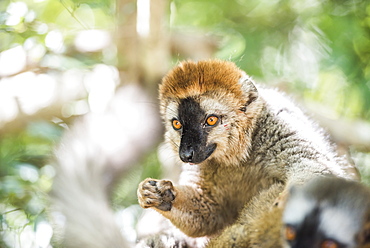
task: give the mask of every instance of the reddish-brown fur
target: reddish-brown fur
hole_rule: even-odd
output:
[[[246,74],[238,68],[234,63],[217,60],[210,61],[201,61],[197,63],[189,61],[181,64],[170,72],[163,78],[163,82],[159,88],[160,99],[182,99],[191,96],[196,96],[201,95],[207,92],[216,95],[230,94],[230,97],[236,100],[236,104],[241,107],[245,104],[244,99],[244,94],[239,85],[234,83]]]

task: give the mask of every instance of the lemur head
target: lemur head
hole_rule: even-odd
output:
[[[178,152],[180,159],[186,163],[200,164],[208,159],[218,159],[220,163],[236,164],[242,159],[246,157],[249,149],[251,127],[254,122],[256,114],[260,109],[256,103],[258,98],[258,92],[251,79],[233,63],[217,60],[210,60],[197,62],[182,62],[164,77],[159,89],[160,109],[166,128],[166,138],[171,144],[175,152]]]
[[[332,177],[320,177],[309,181],[306,185],[300,186],[296,186],[292,188],[283,213],[283,228],[282,232],[284,247],[297,248],[361,248],[370,247],[370,192],[368,188],[358,182]]]

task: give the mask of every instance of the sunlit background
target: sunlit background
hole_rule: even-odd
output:
[[[86,144],[89,149],[74,150],[82,164],[99,156],[109,178],[105,185],[115,220],[128,241],[134,242],[136,238],[135,226],[142,211],[137,205],[136,190],[138,183],[145,177],[176,177],[167,166],[169,158],[157,152],[162,133],[157,111],[157,86],[162,76],[180,60],[219,58],[233,61],[259,83],[278,88],[288,93],[328,130],[342,153],[349,153],[361,172],[363,181],[370,185],[370,2],[363,0],[324,0],[236,0],[232,1],[216,0],[136,0],[96,0],[92,1],[70,0],[0,0],[0,247],[60,247],[53,222],[64,224],[60,212],[49,209],[53,201],[49,196],[54,181],[80,168],[94,171],[93,165],[84,167],[70,159],[70,168],[59,168],[52,156],[63,134],[69,133],[69,139]],[[90,148],[100,153],[88,153]]]

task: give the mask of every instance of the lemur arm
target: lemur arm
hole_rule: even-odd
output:
[[[225,224],[224,214],[220,214],[221,207],[211,196],[208,192],[194,186],[181,185],[174,187],[171,181],[147,178],[139,185],[138,192],[138,197],[140,205],[144,208],[153,208],[171,221],[176,226],[189,236],[197,237],[214,234],[218,230]]]

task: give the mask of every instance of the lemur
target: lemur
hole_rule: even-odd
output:
[[[263,191],[268,191],[269,199],[263,202],[257,201],[261,206],[266,207],[283,204],[291,185],[302,184],[315,176],[329,174],[348,179],[357,179],[357,175],[351,171],[354,166],[336,153],[335,148],[328,140],[324,132],[284,95],[273,89],[269,89],[259,86],[243,71],[232,62],[217,60],[207,60],[198,62],[184,61],[170,71],[163,79],[159,87],[160,112],[165,126],[165,141],[170,144],[173,154],[183,162],[179,183],[174,185],[171,181],[148,178],[141,182],[138,188],[138,199],[141,207],[154,209],[168,219],[178,228],[190,237],[206,236],[212,238],[219,236],[226,227],[232,225],[237,219],[242,209]]]
[[[290,191],[284,210],[282,217],[282,240],[284,248],[370,248],[370,189],[364,185],[358,182],[345,180],[341,178],[329,177],[318,177],[301,186],[294,186]]]

